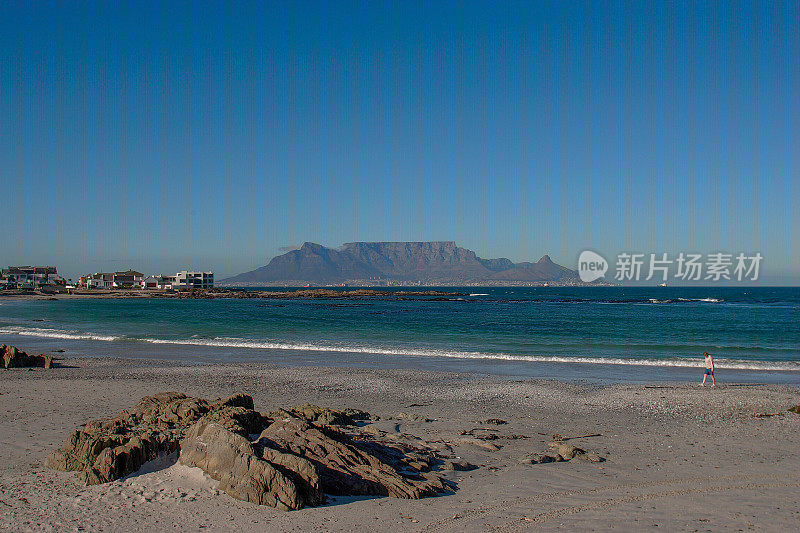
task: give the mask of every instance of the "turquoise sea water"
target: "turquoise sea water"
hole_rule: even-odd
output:
[[[471,295],[440,301],[418,298],[406,300],[300,300],[228,299],[206,300],[142,299],[64,299],[56,301],[30,301],[0,300],[0,342],[42,349],[64,348],[71,352],[92,355],[128,355],[206,361],[267,361],[273,363],[345,364],[462,370],[518,376],[575,377],[621,376],[625,379],[681,379],[702,364],[700,353],[711,351],[720,370],[759,381],[800,382],[800,288],[625,288],[597,287],[593,288],[453,288]]]

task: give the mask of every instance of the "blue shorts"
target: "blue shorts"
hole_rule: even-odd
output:
[[[704,375],[712,375],[712,377],[714,373],[713,370],[709,369],[705,369]]]

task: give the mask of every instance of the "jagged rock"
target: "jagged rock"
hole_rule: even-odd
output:
[[[318,505],[324,501],[324,496],[319,486],[319,476],[313,464],[300,457],[289,456],[270,449],[263,458],[258,456],[255,449],[247,439],[214,422],[204,419],[191,426],[181,445],[180,462],[185,465],[198,467],[220,482],[219,488],[237,499],[287,510],[296,510],[308,505]]]
[[[248,437],[254,434],[259,434],[261,430],[269,424],[271,420],[263,416],[258,412],[244,407],[224,405],[207,413],[203,418],[205,420],[218,423],[227,429],[244,437]]]
[[[365,421],[369,420],[376,421],[380,420],[380,416],[372,415],[365,411],[357,409],[351,408],[346,408],[343,412],[344,416],[348,417],[350,420],[357,421]]]
[[[559,455],[555,455],[535,453],[531,453],[524,456],[520,459],[520,462],[526,464],[536,464],[543,463],[556,462],[560,460],[563,461],[563,458]]]
[[[791,412],[795,413],[800,414],[800,405],[799,405],[788,408],[788,411]]]
[[[357,421],[368,420],[372,419],[370,414],[364,411],[353,409],[347,409],[340,411],[322,407],[312,404],[306,403],[290,409],[280,409],[269,414],[268,416],[273,419],[290,418],[299,418],[309,422],[317,422],[323,424],[335,426],[351,425],[357,425]]]
[[[3,367],[8,368],[39,367],[48,369],[52,368],[53,358],[51,355],[42,354],[38,355],[30,355],[20,350],[13,346],[7,345],[0,345],[0,354],[2,354]]]
[[[464,462],[454,461],[447,460],[442,463],[441,469],[445,471],[469,471],[477,469],[478,467],[468,462]]]
[[[339,495],[387,495],[395,497],[416,499],[437,494],[442,490],[439,482],[416,475],[404,475],[372,452],[375,446],[359,445],[344,433],[332,427],[315,425],[297,418],[289,418],[275,422],[263,431],[258,442],[265,447],[303,457],[309,460],[318,468],[323,492]]]
[[[360,428],[362,433],[367,434],[374,437],[382,438],[387,436],[387,432],[375,427],[371,425],[366,425]]]
[[[606,460],[598,454],[592,452],[581,454],[575,457],[581,459],[591,462],[603,462]]]
[[[487,424],[498,425],[504,425],[508,423],[507,421],[500,419],[494,418],[490,418],[483,422],[483,423]]]
[[[244,406],[253,405],[250,397],[240,395],[210,403],[205,399],[187,397],[184,393],[168,392],[142,398],[132,409],[124,411],[113,418],[91,420],[83,428],[75,430],[60,448],[49,455],[45,462],[46,467],[64,471],[77,471],[78,478],[86,484],[97,484],[114,480],[134,472],[146,462],[176,451],[188,427],[205,416],[217,421],[225,427],[241,435],[259,433],[263,426],[256,423],[262,418],[256,411],[248,411]]]
[[[530,464],[534,464],[550,462],[558,462],[569,461],[574,458],[582,459],[591,462],[603,462],[605,459],[595,453],[589,452],[575,446],[566,443],[562,440],[555,440],[548,445],[553,449],[555,453],[547,454],[531,453],[520,458],[520,463]]]
[[[550,447],[554,449],[563,459],[568,460],[573,458],[578,455],[581,455],[586,453],[583,449],[561,442],[550,442]]]
[[[361,411],[341,412],[309,405],[300,406],[298,412],[316,420],[311,422],[282,409],[276,422],[254,410],[252,398],[243,394],[211,402],[174,392],[145,397],[129,410],[123,411],[115,417],[92,420],[72,433],[63,445],[48,456],[46,466],[63,471],[76,471],[79,478],[87,484],[104,483],[134,473],[146,462],[180,449],[180,463],[200,468],[220,482],[220,489],[237,499],[289,510],[322,504],[326,493],[346,495],[388,495],[401,498],[422,498],[450,489],[449,482],[430,470],[441,461],[431,452],[406,444],[385,445],[357,432],[353,437],[322,421],[341,421],[370,415]]]

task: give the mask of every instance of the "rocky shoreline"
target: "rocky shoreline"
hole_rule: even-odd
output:
[[[56,300],[64,298],[162,298],[185,299],[299,299],[398,300],[414,299],[445,300],[469,295],[467,293],[435,290],[412,291],[406,290],[385,290],[363,289],[340,290],[323,288],[287,290],[281,291],[237,289],[227,288],[213,288],[211,289],[195,289],[176,291],[148,290],[82,290],[72,289],[59,292],[24,290],[0,290],[0,297]]]

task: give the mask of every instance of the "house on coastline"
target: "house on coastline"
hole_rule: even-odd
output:
[[[162,288],[161,286],[163,281],[161,276],[145,276],[142,280],[139,287],[143,289],[157,289]]]
[[[99,272],[79,278],[78,286],[94,289],[134,288],[139,287],[144,277],[142,273],[130,269],[126,271],[114,272],[106,272],[108,273]]]
[[[9,266],[8,268],[0,270],[0,287],[5,288],[32,288],[44,286],[66,285],[66,281],[62,276],[58,275],[56,267],[52,266]]]
[[[213,272],[186,271],[182,271],[175,274],[175,286],[172,288],[212,288],[214,285],[214,277]]]
[[[127,271],[114,273],[113,282],[115,288],[131,288],[140,286],[144,276],[141,272],[135,271],[129,268]]]
[[[98,272],[90,275],[81,277],[79,280],[79,286],[85,287],[91,289],[109,289],[113,288],[113,273],[102,273]]]
[[[146,283],[142,283],[142,288],[151,288],[179,290],[184,289],[202,289],[213,288],[214,284],[214,276],[213,272],[190,271],[180,271],[173,276],[163,275],[146,277]]]
[[[172,290],[210,288],[214,287],[214,276],[212,272],[188,271],[184,270],[173,275],[155,275],[145,276],[139,272],[130,269],[124,272],[104,273],[97,273],[81,277],[77,286],[94,289],[105,289],[132,288],[156,290]]]

